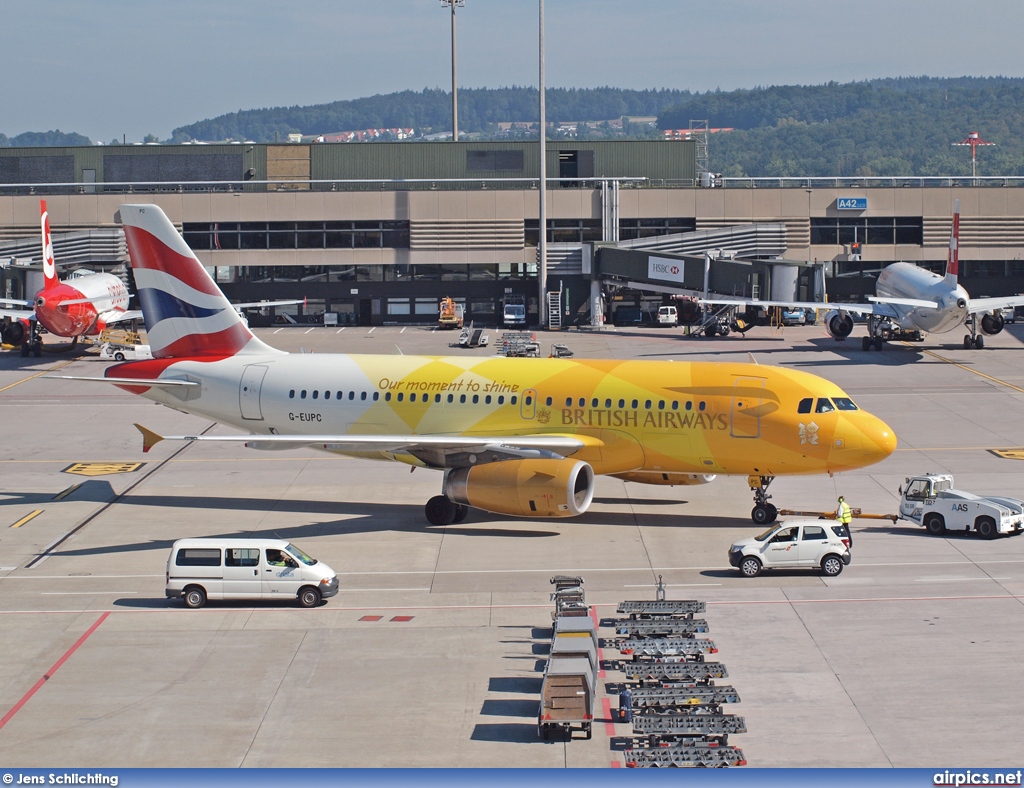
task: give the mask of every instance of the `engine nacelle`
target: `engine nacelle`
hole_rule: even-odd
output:
[[[451,501],[471,506],[494,513],[519,516],[557,518],[576,516],[586,511],[592,501],[594,493],[594,471],[588,463],[567,459],[527,459],[502,461],[453,470],[446,475],[443,492]]]
[[[707,484],[715,480],[716,475],[712,474],[676,473],[649,471],[633,471],[619,474],[610,474],[615,478],[625,481],[654,485],[673,486],[683,486]]]
[[[981,317],[980,325],[983,332],[988,335],[994,335],[999,333],[1003,330],[1004,324],[1004,319],[1001,314],[997,314],[987,313]]]
[[[828,332],[833,338],[840,339],[844,339],[851,334],[854,326],[853,320],[849,313],[842,314],[838,311],[833,310],[826,315],[825,320],[825,325]]]
[[[20,345],[27,341],[30,333],[27,321],[21,320],[13,320],[8,324],[3,326],[0,330],[0,339],[4,344],[15,345]]]

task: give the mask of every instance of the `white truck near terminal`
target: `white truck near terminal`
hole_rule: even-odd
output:
[[[905,487],[901,486],[900,518],[922,525],[933,535],[940,535],[950,530],[974,531],[982,538],[991,539],[1000,534],[1020,534],[1024,528],[1024,501],[1005,497],[981,496],[953,489],[953,477],[948,474],[928,474],[906,478]]]

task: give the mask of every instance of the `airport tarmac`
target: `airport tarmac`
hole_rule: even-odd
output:
[[[910,524],[855,519],[853,563],[836,579],[793,570],[744,579],[726,563],[729,543],[761,530],[750,522],[751,495],[742,477],[691,487],[645,487],[599,476],[594,504],[584,517],[535,522],[473,511],[461,524],[438,528],[425,522],[422,504],[439,490],[439,473],[302,451],[260,453],[228,444],[160,444],[145,456],[133,421],[167,434],[232,430],[158,406],[104,384],[40,379],[46,373],[99,376],[106,363],[87,355],[29,358],[0,354],[0,408],[6,428],[0,462],[0,761],[9,767],[608,767],[624,761],[612,743],[628,726],[610,721],[607,691],[622,675],[606,671],[593,739],[541,741],[536,726],[540,673],[550,629],[550,576],[580,574],[599,616],[608,617],[619,600],[652,598],[660,575],[671,599],[706,599],[710,634],[743,702],[729,712],[744,716],[748,732],[729,738],[756,767],[1018,767],[1023,753],[1018,726],[1024,690],[1024,538],[935,537]],[[1024,326],[1010,325],[981,351],[962,349],[960,332],[863,353],[858,336],[838,344],[817,325],[712,339],[684,337],[682,328],[538,334],[544,352],[553,341],[566,344],[580,357],[747,361],[796,367],[829,378],[894,428],[901,443],[892,457],[873,467],[839,476],[779,478],[769,491],[779,508],[833,510],[838,493],[865,512],[894,513],[903,477],[924,472],[953,472],[958,489],[1024,498],[1024,357]],[[338,571],[342,591],[319,609],[217,602],[195,611],[164,598],[164,572],[170,545],[178,537],[254,535],[287,538]],[[495,346],[471,350],[447,347],[458,336],[424,327],[324,328],[257,329],[265,342],[288,351],[493,355]]]

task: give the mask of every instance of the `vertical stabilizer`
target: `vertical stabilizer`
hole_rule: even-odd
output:
[[[121,205],[119,210],[152,353],[157,358],[223,358],[242,353],[278,353],[254,336],[158,205]]]
[[[56,272],[46,200],[40,200],[40,218],[42,249],[44,281],[44,291],[53,288],[60,284]]]
[[[949,244],[949,249],[945,279],[946,284],[953,288],[957,287],[959,272],[959,233],[960,211],[960,202],[958,198],[955,202],[952,226]]]

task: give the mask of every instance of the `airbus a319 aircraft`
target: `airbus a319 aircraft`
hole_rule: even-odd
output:
[[[768,501],[767,487],[777,475],[834,473],[864,467],[885,459],[896,449],[896,435],[883,421],[861,409],[835,384],[805,372],[753,364],[693,362],[313,354],[289,354],[267,346],[249,331],[160,208],[154,205],[122,205],[120,211],[154,359],[125,363],[109,368],[103,380],[175,409],[230,425],[251,434],[219,436],[180,435],[169,439],[191,441],[234,441],[265,450],[307,447],[361,458],[396,461],[441,471],[440,494],[427,501],[425,512],[430,523],[441,525],[463,520],[470,506],[501,514],[540,518],[568,517],[585,513],[593,498],[596,473],[640,483],[667,485],[702,484],[721,474],[746,476],[756,498],[752,518],[761,524],[775,519],[777,511]],[[146,451],[164,438],[140,426]]]
[[[107,326],[140,318],[142,313],[128,310],[129,294],[124,283],[115,275],[85,271],[76,271],[63,281],[57,278],[46,202],[41,200],[40,209],[44,286],[35,296],[33,301],[14,300],[0,298],[0,303],[34,308],[30,309],[0,308],[0,315],[13,319],[2,331],[3,343],[21,346],[22,355],[41,355],[42,345],[33,322],[37,321],[51,334],[76,340],[82,336],[98,336]]]
[[[959,281],[959,200],[956,199],[945,275],[941,276],[911,263],[899,262],[888,265],[881,271],[876,283],[876,296],[868,299],[871,303],[863,304],[742,300],[734,298],[708,299],[705,303],[757,306],[786,306],[808,309],[828,309],[824,324],[831,337],[844,341],[854,329],[853,314],[867,317],[867,336],[862,337],[862,348],[882,350],[885,341],[901,339],[919,341],[928,333],[946,333],[965,326],[969,333],[964,336],[963,348],[984,348],[984,335],[995,335],[1002,331],[1004,322],[1001,310],[1024,305],[1024,296],[971,298]]]

